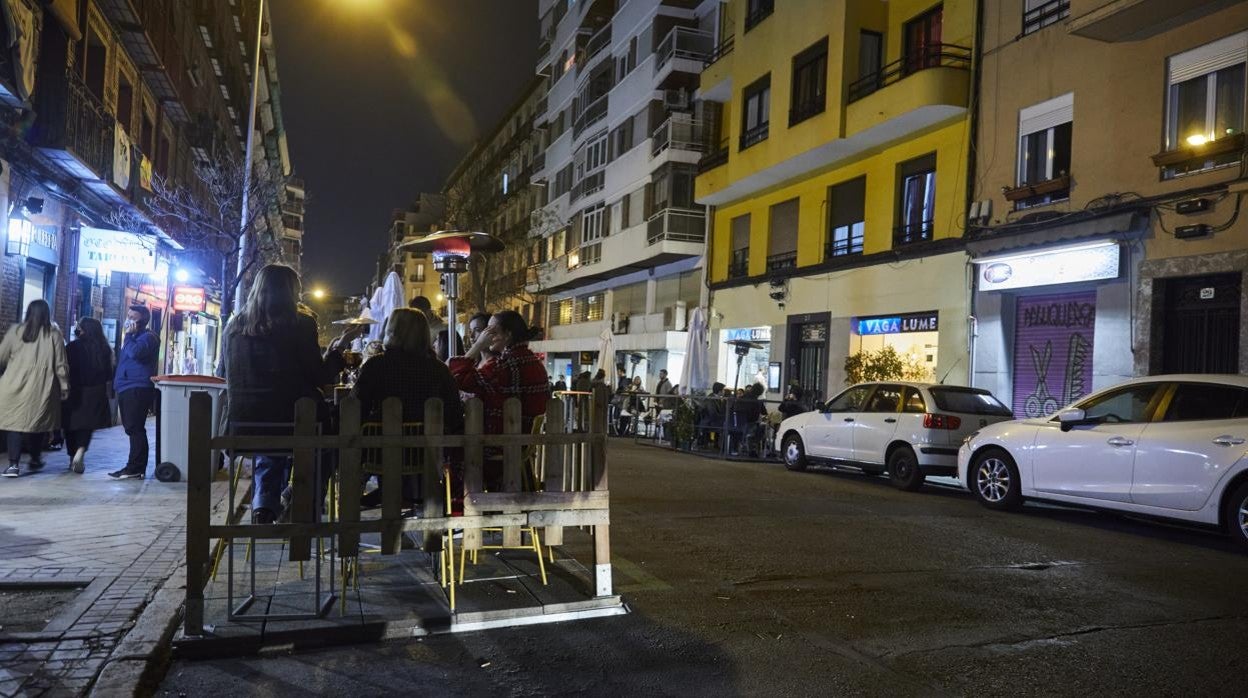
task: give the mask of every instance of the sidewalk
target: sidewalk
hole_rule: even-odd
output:
[[[65,451],[46,453],[47,468],[37,474],[24,470],[20,478],[0,480],[0,697],[84,694],[98,676],[112,652],[160,586],[180,564],[184,547],[185,483],[164,484],[151,477],[154,468],[149,464],[149,479],[116,481],[106,475],[125,463],[128,440],[120,427],[97,432],[88,455],[85,475],[70,473]],[[14,609],[40,607],[41,601],[51,622],[39,629],[43,617],[17,614]],[[154,460],[154,420],[149,420],[148,431]]]

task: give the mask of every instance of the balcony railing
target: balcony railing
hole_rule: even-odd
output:
[[[749,267],[748,248],[733,251],[728,268],[728,279],[749,277]]]
[[[569,203],[574,202],[580,198],[597,192],[603,189],[605,182],[605,170],[600,170],[592,174],[588,175],[583,178],[572,187],[570,196]]]
[[[705,148],[703,133],[703,122],[693,119],[689,114],[675,113],[652,133],[652,157],[657,156],[669,148],[697,152],[702,152]]]
[[[821,94],[814,98],[794,105],[789,112],[789,125],[793,126],[826,110],[826,94]]]
[[[770,272],[788,269],[797,267],[797,251],[792,251],[769,255],[767,259],[767,270]]]
[[[740,137],[739,146],[738,150],[744,150],[764,140],[766,140],[769,134],[769,122],[765,122],[753,128],[743,131]]]
[[[38,101],[38,116],[32,129],[32,139],[37,146],[69,153],[92,170],[88,172],[65,161],[57,161],[68,170],[74,169],[73,175],[82,178],[111,180],[116,122],[77,74],[67,70],[64,82],[46,81]]]
[[[733,51],[734,45],[734,37],[730,35],[723,38],[713,49],[705,64],[708,67]]]
[[[1023,18],[1022,34],[1026,35],[1057,22],[1069,16],[1070,10],[1070,0],[1051,0],[1046,3],[1024,13]]]
[[[878,71],[857,80],[849,85],[847,101],[851,103],[866,97],[913,74],[929,68],[946,67],[968,70],[971,63],[971,49],[953,44],[932,44],[888,64]]]
[[[712,149],[708,150],[698,162],[698,174],[703,173],[727,163],[729,158],[729,139],[725,139]]]
[[[673,58],[681,58],[696,61],[703,64],[708,61],[715,47],[713,34],[705,31],[689,29],[684,27],[675,27],[665,37],[656,50],[656,55],[654,73],[659,73]]]
[[[926,220],[897,226],[894,230],[894,246],[897,247],[931,240],[933,235],[934,221],[930,220]]]
[[[585,48],[585,57],[580,65],[585,65],[595,57],[603,50],[611,45],[612,35],[611,28],[612,24],[608,23],[600,30],[590,38]]]
[[[860,233],[840,240],[834,239],[830,239],[825,248],[825,257],[829,258],[854,254],[861,254],[863,251],[864,239],[864,235]]]
[[[592,102],[582,110],[575,120],[573,127],[573,137],[578,138],[585,129],[603,119],[607,115],[608,109],[608,95],[604,94]]]
[[[705,214],[703,210],[672,208],[665,208],[655,213],[648,220],[647,238],[649,246],[664,241],[702,243],[705,239]]]
[[[744,22],[744,30],[748,31],[774,12],[774,0],[758,0],[751,9],[748,10]]]

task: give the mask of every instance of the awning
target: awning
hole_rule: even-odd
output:
[[[967,254],[974,258],[998,254],[1005,251],[1036,247],[1057,243],[1084,240],[1113,235],[1126,236],[1142,236],[1146,231],[1148,216],[1146,211],[1132,210],[1064,223],[1056,222],[1050,225],[1040,221],[1033,225],[1013,224],[1009,229],[984,231],[968,239],[966,245]]]

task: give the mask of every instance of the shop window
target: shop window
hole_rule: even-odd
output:
[[[932,239],[934,224],[935,184],[936,178],[936,155],[934,153],[903,163],[898,167],[897,216],[898,223],[894,231],[894,245],[899,246]]]
[[[748,277],[749,260],[750,213],[732,219],[731,226],[732,247],[728,273],[728,278]]]
[[[830,187],[828,195],[829,209],[829,234],[826,252],[827,258],[862,253],[865,233],[865,209],[866,177],[861,177]]]
[[[939,66],[941,58],[942,42],[943,7],[939,5],[906,23],[904,30],[904,69],[907,74],[928,68]]]
[[[824,111],[826,103],[827,61],[827,37],[825,37],[793,58],[792,65],[792,84],[789,123],[790,127]]]
[[[1248,33],[1241,33],[1172,57],[1168,65],[1168,76],[1166,148],[1168,153],[1178,153],[1178,159],[1157,157],[1163,167],[1163,176],[1168,177],[1238,163],[1242,154],[1245,110],[1245,56],[1244,45],[1248,40]]]
[[[1024,0],[1024,9],[1022,29],[1022,34],[1027,35],[1047,26],[1054,24],[1069,16],[1070,8],[1070,0]]]
[[[795,198],[770,207],[769,216],[768,247],[767,267],[769,272],[796,267],[799,208],[799,199]]]
[[[1014,202],[1017,209],[1068,199],[1070,187],[1071,145],[1073,110],[1073,92],[1062,96],[1020,111],[1018,170],[1016,190],[1006,192],[1006,197]]]
[[[742,129],[740,137],[739,150],[744,150],[766,139],[769,131],[770,73],[745,88],[743,95],[743,108]]]

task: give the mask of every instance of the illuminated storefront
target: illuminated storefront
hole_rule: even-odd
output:
[[[886,316],[854,317],[851,328],[849,356],[864,352],[878,352],[887,347],[893,349],[905,365],[911,380],[936,381],[939,377],[935,374],[938,357],[939,326],[939,311],[933,310],[916,313],[909,313]]]
[[[772,327],[768,326],[725,329],[719,332],[717,372],[716,380],[730,387],[736,386],[742,388],[757,382],[767,387],[771,382],[770,377],[771,352],[770,347]],[[731,344],[734,340],[748,342],[759,346],[742,345],[742,353],[738,354],[737,345]]]

